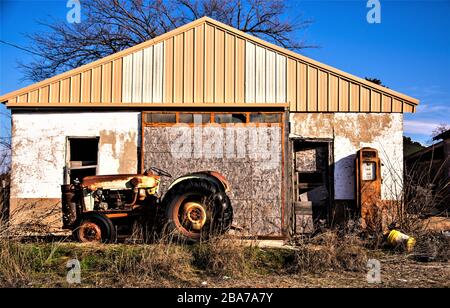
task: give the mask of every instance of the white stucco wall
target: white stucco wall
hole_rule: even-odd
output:
[[[12,183],[11,198],[60,198],[60,186],[63,182],[63,172],[65,164],[66,136],[100,137],[98,164],[98,174],[137,173],[137,146],[139,135],[139,112],[93,112],[89,113],[13,113],[13,132]],[[334,138],[334,157],[335,167],[334,171],[335,199],[340,200],[354,199],[354,159],[357,150],[366,146],[378,149],[382,162],[382,200],[392,200],[399,196],[402,188],[403,162],[403,115],[398,113],[373,113],[369,114],[359,113],[292,113],[290,117],[291,125],[291,136],[310,138]]]
[[[290,115],[291,127],[291,137],[318,138],[332,138],[334,142],[334,176],[335,200],[354,200],[355,157],[356,151],[363,147],[371,147],[378,150],[382,164],[381,170],[382,176],[382,200],[395,200],[399,198],[402,190],[403,180],[403,115],[399,113],[332,113],[322,114],[294,113]]]
[[[137,173],[137,147],[139,132],[139,112],[91,112],[89,113],[17,113],[12,115],[13,127],[12,145],[13,149],[12,164],[12,179],[11,198],[60,198],[60,186],[63,182],[66,150],[66,137],[100,137],[98,157],[98,174]]]

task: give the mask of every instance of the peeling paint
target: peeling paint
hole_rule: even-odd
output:
[[[110,149],[112,153],[112,157],[117,159],[118,164],[116,174],[125,174],[129,173],[136,166],[137,162],[137,131],[124,132],[117,132],[113,130],[102,130],[99,132],[100,138],[100,143],[99,147],[102,148],[106,147]]]
[[[391,114],[386,113],[384,114],[336,114],[334,118],[334,134],[348,139],[355,148],[359,148],[362,142],[367,143],[373,143],[377,137],[384,135],[391,130],[392,122],[393,118]]]
[[[97,174],[109,174],[128,173],[132,174],[137,172],[137,143],[139,116],[138,112],[89,112],[84,113],[28,113],[12,114],[14,133],[12,140],[13,149],[12,164],[12,179],[11,198],[60,198],[60,186],[63,182],[66,150],[66,136],[76,137],[80,136],[87,137],[100,137]]]
[[[334,114],[330,113],[290,113],[290,119],[292,130],[292,132],[298,136],[306,138],[333,138]]]
[[[334,172],[335,200],[354,200],[354,176],[355,172],[354,161],[357,150],[363,147],[372,147],[378,149],[382,164],[381,170],[383,179],[382,188],[382,200],[396,200],[400,198],[403,182],[402,178],[403,174],[403,115],[395,113],[291,113],[290,118],[292,131],[290,137],[315,138],[334,138]]]

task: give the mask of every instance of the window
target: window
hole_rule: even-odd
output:
[[[258,123],[263,123],[271,125],[281,123],[283,114],[280,112],[240,112],[232,113],[223,111],[221,112],[196,112],[184,111],[162,112],[152,112],[143,112],[143,125],[165,125],[170,126],[178,123],[200,125],[206,125],[211,123],[224,124],[235,124]]]
[[[72,183],[75,179],[82,180],[85,176],[96,175],[98,156],[98,149],[99,137],[67,137],[66,164],[66,183]]]
[[[215,116],[215,123],[223,124],[224,123],[246,123],[246,114],[241,114],[237,113],[235,114],[231,114],[227,113],[227,114],[216,113]]]
[[[280,123],[281,121],[281,114],[279,113],[250,113],[250,122],[255,123]]]
[[[211,121],[211,114],[209,113],[180,113],[178,119],[178,123],[197,123],[195,124],[203,123],[203,124],[212,122]]]
[[[176,123],[176,113],[147,113],[146,116],[146,122],[151,123]]]

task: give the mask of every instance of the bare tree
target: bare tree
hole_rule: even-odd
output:
[[[434,140],[436,139],[434,138],[445,132],[449,130],[450,130],[450,125],[445,123],[441,123],[432,131],[431,135],[431,139]]]
[[[2,121],[0,128],[0,132],[3,132],[0,136],[0,230],[3,221],[7,216],[8,211],[9,207],[9,193],[10,181],[11,159],[11,132],[10,128],[6,123],[11,121],[11,114],[4,107],[0,107],[0,117]]]
[[[34,54],[38,54],[31,63],[21,64],[25,74],[25,79],[37,81],[47,78],[61,72],[78,67],[82,65],[132,46],[155,37],[203,16],[208,16],[236,28],[287,48],[298,51],[310,47],[298,37],[300,31],[309,26],[312,21],[303,19],[300,14],[288,19],[284,17],[289,9],[287,1],[283,0],[135,0],[128,1],[119,0],[87,0],[81,2],[82,21],[78,24],[71,24],[64,21],[53,20],[49,22],[40,22],[50,30],[29,35],[32,43],[29,48]]]
[[[11,131],[10,127],[7,122],[11,123],[11,113],[2,105],[0,112],[0,117],[2,121],[0,128],[1,133],[0,136],[0,175],[8,174],[10,170],[11,144]]]

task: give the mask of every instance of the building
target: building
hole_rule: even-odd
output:
[[[0,99],[12,112],[12,142],[13,146],[11,204],[11,213],[33,211],[23,215],[25,221],[45,211],[59,213],[60,185],[88,174],[138,173],[153,165],[166,170],[176,177],[188,172],[207,169],[221,171],[231,183],[236,232],[267,237],[280,237],[303,229],[302,221],[314,217],[326,219],[333,213],[355,203],[355,153],[362,147],[376,147],[382,160],[382,201],[398,197],[394,192],[401,191],[403,168],[402,141],[404,112],[414,112],[418,103],[416,99],[370,82],[264,41],[209,18],[204,17],[156,38],[86,65],[16,91],[3,95]],[[61,216],[53,216],[58,223]]]
[[[432,139],[437,142],[430,146],[415,152],[405,157],[406,175],[414,192],[418,195],[417,198],[423,199],[423,203],[428,204],[424,209],[427,213],[421,213],[424,215],[448,215],[450,200],[450,130],[441,133]]]

